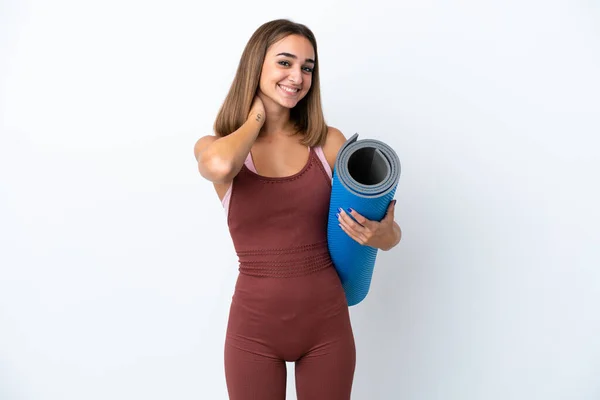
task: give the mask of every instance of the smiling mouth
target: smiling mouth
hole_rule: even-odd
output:
[[[294,94],[298,93],[301,90],[297,88],[293,88],[286,86],[284,86],[280,84],[278,84],[278,86],[281,90],[285,92],[285,93]]]

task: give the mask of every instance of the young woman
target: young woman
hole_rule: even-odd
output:
[[[230,400],[285,400],[286,362],[295,362],[297,396],[299,400],[349,400],[355,367],[355,344],[344,292],[327,249],[327,219],[331,189],[331,175],[336,156],[346,139],[340,131],[326,125],[321,106],[317,44],[312,31],[304,25],[285,20],[274,20],[261,25],[247,43],[230,90],[216,118],[213,135],[204,136],[197,141],[194,149],[200,175],[212,182],[227,214],[227,222],[239,261],[239,273],[231,305],[225,343],[225,374]],[[391,202],[385,219],[379,222],[367,220],[354,211],[339,210],[340,229],[362,244],[388,251],[400,241],[401,231],[394,219],[394,202]]]

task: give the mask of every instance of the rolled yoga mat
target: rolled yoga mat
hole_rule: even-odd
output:
[[[400,163],[398,155],[390,146],[380,141],[370,139],[358,140],[358,134],[354,134],[342,147],[338,153],[334,167],[327,230],[329,252],[342,283],[349,306],[356,305],[366,297],[369,291],[378,249],[360,244],[343,231],[336,216],[339,207],[346,210],[351,208],[370,220],[381,221],[385,215],[390,202],[393,198],[400,178]]]

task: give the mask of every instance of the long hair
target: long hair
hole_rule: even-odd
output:
[[[236,74],[226,97],[216,117],[213,128],[217,136],[226,136],[240,128],[246,122],[253,101],[259,86],[262,68],[267,50],[273,44],[291,34],[301,35],[310,41],[315,53],[315,64],[312,74],[312,84],[304,98],[300,100],[296,106],[290,110],[290,119],[294,124],[297,132],[303,134],[302,144],[313,146],[323,145],[327,134],[327,127],[322,110],[319,79],[319,66],[316,40],[312,31],[305,25],[293,22],[287,19],[278,19],[263,24],[254,32],[246,45],[241,57]]]

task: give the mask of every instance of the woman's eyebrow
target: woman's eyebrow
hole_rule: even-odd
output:
[[[284,56],[295,59],[299,58],[295,55],[290,53],[284,52],[278,54],[275,56]],[[309,58],[308,58],[304,60],[306,61],[304,62],[315,64],[315,62],[313,59]]]

